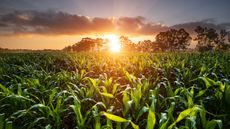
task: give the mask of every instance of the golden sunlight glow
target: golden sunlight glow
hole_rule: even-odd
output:
[[[106,35],[105,38],[107,38],[109,41],[109,50],[112,52],[120,52],[121,48],[121,45],[119,41],[119,37],[116,35],[115,35],[109,34],[111,35]]]

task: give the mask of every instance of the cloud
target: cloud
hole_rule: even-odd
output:
[[[79,34],[83,33],[87,33],[90,29],[91,23],[89,18],[84,16],[73,15],[61,12],[54,12],[50,11],[48,12],[28,11],[15,11],[12,13],[6,14],[1,17],[1,22],[7,24],[13,28],[13,32],[16,33],[29,33],[50,34],[75,34],[79,33]]]
[[[220,26],[221,26],[229,31],[230,31],[230,21],[229,23],[225,22],[227,23],[221,23]]]
[[[134,33],[135,33],[139,30],[141,26],[143,26],[145,19],[146,18],[140,17],[122,17],[118,19],[117,22],[118,29],[123,32]]]
[[[89,34],[108,33],[115,32],[121,34],[140,34],[151,35],[157,32],[165,29],[166,28],[159,25],[155,25],[150,23],[143,17],[131,17],[109,18],[99,18],[101,17],[91,18],[86,16],[82,16],[75,14],[70,14],[62,12],[49,11],[45,12],[41,12],[32,10],[26,11],[16,11],[5,14],[0,16],[0,27],[7,27],[11,29],[12,35],[17,34],[55,34],[72,35]]]
[[[0,23],[0,27],[7,27],[8,25],[4,23]]]
[[[104,33],[114,29],[115,27],[111,20],[107,18],[91,18],[84,16],[70,14],[62,12],[58,12],[50,11],[46,12],[30,11],[14,11],[14,12],[7,14],[4,15],[0,17],[0,23],[3,25],[7,25],[11,27],[12,29],[13,34],[35,33],[36,34],[62,34],[66,35],[81,34],[95,33],[102,32]]]
[[[75,14],[71,14],[63,12],[51,11],[42,12],[31,10],[25,10],[23,11],[15,11],[6,13],[0,15],[0,35],[31,34],[42,34],[47,35],[45,34],[56,35],[70,35],[93,34],[116,33],[122,35],[154,35],[160,32],[165,31],[169,29],[178,29],[183,28],[191,34],[194,34],[194,30],[196,26],[200,26],[212,28],[218,30],[226,28],[230,28],[230,23],[215,24],[213,19],[208,19],[200,21],[183,23],[171,26],[166,26],[161,24],[148,21],[146,18],[140,16],[136,17],[131,17],[109,18],[102,18],[98,17],[92,18]]]
[[[222,24],[224,23],[219,24],[215,24],[215,20],[213,19],[207,19],[203,20],[194,22],[191,22],[183,23],[171,26],[170,28],[177,29],[183,28],[192,35],[196,34],[195,33],[194,31],[197,26],[205,27],[210,28],[212,28],[218,31],[220,31],[222,29],[228,29],[228,25],[230,28],[230,23],[226,23]]]
[[[156,34],[160,32],[165,31],[169,29],[169,27],[161,24],[152,23],[148,23],[143,26],[142,27],[140,30],[140,33],[145,35],[149,35]]]
[[[92,26],[91,30],[95,32],[106,33],[108,31],[115,31],[115,26],[112,19],[104,18],[93,18],[91,24],[92,22]]]

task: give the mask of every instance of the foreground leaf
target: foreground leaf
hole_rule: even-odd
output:
[[[132,127],[135,129],[139,129],[139,126],[135,124],[131,121],[123,118],[119,116],[114,115],[106,112],[102,112],[102,115],[106,116],[107,118],[113,121],[120,122],[127,122],[131,123]]]

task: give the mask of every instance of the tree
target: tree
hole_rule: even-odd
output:
[[[75,51],[91,51],[95,49],[96,47],[96,40],[91,38],[87,38],[89,37],[85,38],[82,38],[80,42],[79,40],[79,42],[74,44],[73,46],[72,44],[72,50]]]
[[[218,41],[218,33],[215,32],[217,31],[211,28],[210,29],[205,27],[206,28],[203,28],[199,26],[195,29],[196,34],[197,32],[197,38],[196,36],[195,41],[199,41],[198,42],[196,46],[196,49],[198,49],[198,51],[207,51],[214,50],[212,49],[216,46],[215,45]]]
[[[223,30],[220,30],[219,40],[216,47],[216,50],[228,50],[230,47],[230,45],[226,43],[226,37],[228,33],[227,34],[226,30],[222,29]]]
[[[199,26],[198,25],[194,31],[197,33],[197,36],[194,40],[198,42],[198,44],[202,45],[201,44],[203,43],[204,33],[204,28],[203,28]]]
[[[135,44],[127,37],[125,36],[121,36],[119,39],[119,40],[121,44],[122,49],[127,51],[131,51],[136,50]]]
[[[199,26],[197,26],[197,29],[196,27],[195,31],[197,34],[197,38],[196,36],[195,41],[197,41],[196,49],[198,49],[198,51],[210,51],[215,49],[216,50],[226,50],[230,47],[229,46],[226,42],[226,40],[227,32],[224,30],[220,30],[220,33],[218,34],[215,29],[211,28],[203,28]]]
[[[156,43],[157,43],[159,48],[164,51],[167,50],[171,51],[174,50],[182,50],[187,49],[187,48],[190,44],[191,37],[190,36],[188,32],[187,32],[183,29],[175,30],[177,29],[171,29],[165,32],[160,32],[156,37]]]
[[[168,32],[160,32],[156,37],[156,41],[160,49],[164,51],[168,49],[170,47],[169,44],[167,33]]]
[[[106,44],[108,44],[109,40],[108,42],[108,39],[96,38],[96,39],[85,37],[87,38],[82,38],[81,41],[78,42],[70,46],[65,47],[63,50],[66,51],[75,51],[79,52],[84,51],[98,51],[107,50],[106,47],[107,47]]]
[[[96,38],[95,41],[95,50],[100,51],[102,47],[104,47],[106,43],[102,38]]]
[[[176,40],[174,45],[172,46],[176,47],[173,49],[179,50],[183,50],[187,49],[187,48],[190,44],[190,42],[192,38],[190,37],[189,33],[184,30],[185,29],[181,29],[177,31]]]
[[[152,52],[154,48],[154,45],[152,41],[150,40],[146,40],[142,41],[139,41],[137,45],[137,50],[143,52]]]
[[[63,49],[65,51],[72,51],[72,46],[68,46]]]

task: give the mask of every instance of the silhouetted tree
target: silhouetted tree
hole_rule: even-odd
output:
[[[222,29],[221,31],[220,29],[219,41],[217,43],[216,50],[228,50],[230,47],[230,45],[226,43],[227,39],[226,41],[226,37],[228,33],[227,34],[226,30]]]
[[[195,29],[196,34],[197,32],[197,37],[193,40],[198,41],[197,46],[196,44],[196,49],[198,49],[198,51],[208,51],[213,50],[218,39],[218,35],[215,30],[211,28],[209,29],[205,27],[206,28],[203,28],[199,26]]]
[[[197,26],[195,30],[194,30],[197,34],[196,38],[194,40],[198,42],[198,44],[203,46],[204,42],[203,43],[204,35],[204,28],[203,28],[199,26]]]
[[[80,41],[72,46],[72,50],[75,51],[90,51],[91,49],[91,51],[95,48],[96,44],[95,39],[90,38],[86,37],[88,38],[82,38],[81,41]]]
[[[215,49],[216,50],[226,50],[230,47],[229,46],[226,42],[226,40],[227,32],[225,30],[221,30],[219,35],[214,28],[203,28],[199,26],[195,29],[196,34],[197,32],[197,37],[193,40],[197,41],[196,49],[199,51],[210,51]]]
[[[139,41],[137,45],[137,50],[143,52],[152,52],[154,48],[154,45],[152,41],[150,40],[146,40],[142,41]]]
[[[156,43],[157,43],[159,48],[164,51],[167,50],[171,51],[174,50],[183,50],[187,48],[190,44],[191,37],[190,36],[188,32],[187,32],[183,29],[178,30],[172,29],[169,30],[165,32],[160,32],[156,37]]]
[[[90,38],[86,37],[88,38],[82,38],[81,41],[80,41],[76,43],[71,46],[68,46],[63,49],[65,51],[79,51],[77,52],[84,51],[102,51],[100,50],[105,49],[107,41],[101,38],[98,38],[94,39]]]
[[[127,37],[125,36],[121,36],[119,39],[119,40],[121,44],[122,49],[126,51],[134,51],[136,48],[135,44]]]
[[[65,51],[73,51],[72,46],[68,46],[63,49]]]
[[[164,51],[168,49],[170,47],[169,44],[167,33],[168,32],[159,32],[161,33],[157,34],[156,39],[156,41],[160,49]]]
[[[173,46],[174,46],[174,49],[179,50],[183,50],[187,49],[187,48],[190,44],[191,39],[192,39],[189,34],[190,33],[186,32],[183,28],[179,30],[178,30],[176,35],[176,39]]]
[[[104,39],[100,38],[96,38],[95,41],[95,50],[100,51],[102,47],[104,47],[106,43]]]

